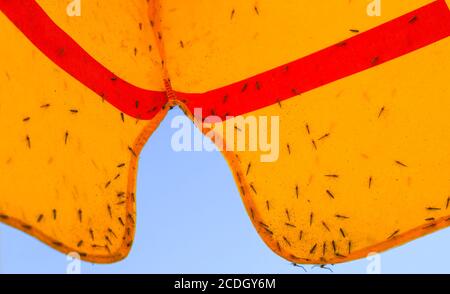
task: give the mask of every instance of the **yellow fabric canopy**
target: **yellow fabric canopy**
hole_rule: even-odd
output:
[[[222,151],[234,175],[249,216],[264,242],[277,254],[295,263],[338,263],[363,257],[371,252],[386,250],[449,225],[450,123],[450,91],[448,79],[450,70],[450,1],[438,0],[383,1],[381,16],[368,16],[367,1],[229,0],[225,1],[143,0],[118,1],[83,0],[80,17],[68,14],[66,1],[46,0],[0,1],[0,132],[2,139],[0,146],[0,220],[34,236],[62,252],[80,251],[82,259],[100,263],[117,261],[125,257],[131,248],[135,227],[135,184],[139,151],[172,105],[178,105],[194,120],[194,108],[201,108],[204,114],[227,119],[213,125],[199,120],[202,131],[209,136],[237,118],[279,118],[279,129],[267,129],[263,135],[279,139],[279,149],[275,160],[263,161],[264,150],[234,149]],[[226,140],[217,132],[213,137],[217,144]],[[247,130],[234,127],[233,136]]]

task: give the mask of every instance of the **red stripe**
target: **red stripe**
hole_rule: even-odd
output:
[[[166,94],[163,92],[147,90],[136,87],[116,76],[93,58],[67,34],[62,30],[52,21],[41,7],[33,0],[0,0],[0,10],[25,34],[27,38],[49,58],[60,67],[75,78],[121,111],[136,118],[149,119],[155,115],[167,101]],[[7,58],[7,56],[2,56],[2,58]]]
[[[235,116],[253,111],[292,97],[396,58],[431,44],[449,36],[450,30],[450,12],[444,0],[438,0],[414,11],[347,40],[305,57],[236,83],[201,94],[175,92],[179,99],[185,102],[192,113],[195,108],[202,108],[207,114],[215,114],[225,118],[226,115]],[[69,36],[57,26],[33,0],[0,0],[0,8],[7,16],[45,55],[78,80],[104,98],[123,112],[142,119],[150,119],[167,101],[166,93],[140,89],[117,77],[90,56]]]
[[[196,108],[202,108],[204,116],[214,114],[224,119],[226,115],[235,116],[247,113],[268,106],[289,98],[335,81],[396,58],[438,41],[449,36],[450,30],[450,12],[444,0],[440,0],[431,3],[414,11],[332,46],[305,57],[241,81],[201,94],[191,94],[176,92],[179,99],[184,100],[191,112]]]

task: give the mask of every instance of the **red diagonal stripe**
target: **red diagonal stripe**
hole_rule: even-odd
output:
[[[236,83],[201,94],[175,92],[180,100],[185,101],[191,112],[199,106],[211,114],[217,114],[223,118],[227,115],[236,116],[273,104],[383,63],[438,41],[449,36],[450,26],[450,12],[444,0],[438,0],[414,11],[354,37],[305,57]],[[151,91],[138,88],[120,79],[86,53],[75,41],[57,26],[33,0],[0,0],[0,8],[15,25],[46,55],[63,69],[125,113],[143,119],[151,118],[167,101],[166,95],[162,92]]]
[[[444,0],[438,0],[400,17],[337,44],[310,55],[241,81],[201,94],[191,94],[176,92],[179,99],[184,100],[191,112],[196,108],[202,108],[204,116],[212,114],[216,114],[224,119],[226,115],[233,116],[247,113],[270,105],[335,81],[396,58],[438,41],[449,36],[450,30],[450,11]]]
[[[0,9],[22,32],[26,37],[50,59],[56,64],[79,81],[113,105],[121,111],[136,118],[149,119],[153,117],[167,101],[166,94],[162,92],[147,90],[136,87],[116,76],[92,57],[50,19],[43,9],[33,0],[0,0]],[[7,58],[7,56],[2,56],[2,58]],[[41,78],[45,81],[45,76]]]

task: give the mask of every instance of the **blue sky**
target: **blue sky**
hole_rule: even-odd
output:
[[[153,135],[142,152],[139,165],[137,193],[137,227],[136,238],[130,254],[125,260],[114,264],[103,265],[81,262],[81,273],[285,273],[302,274],[303,270],[292,265],[272,252],[263,242],[253,228],[245,211],[230,171],[225,161],[219,152],[174,152],[170,145],[172,135],[176,130],[170,127],[171,118],[182,113],[179,109],[173,109]],[[66,256],[57,252],[24,233],[0,224],[0,273],[65,273],[68,263]],[[438,232],[389,251],[380,255],[381,273],[449,273],[450,255],[447,248],[450,243],[450,230],[445,229]],[[372,261],[363,259],[357,261],[329,267],[336,273],[366,273]],[[328,270],[304,266],[309,273],[328,273]]]

